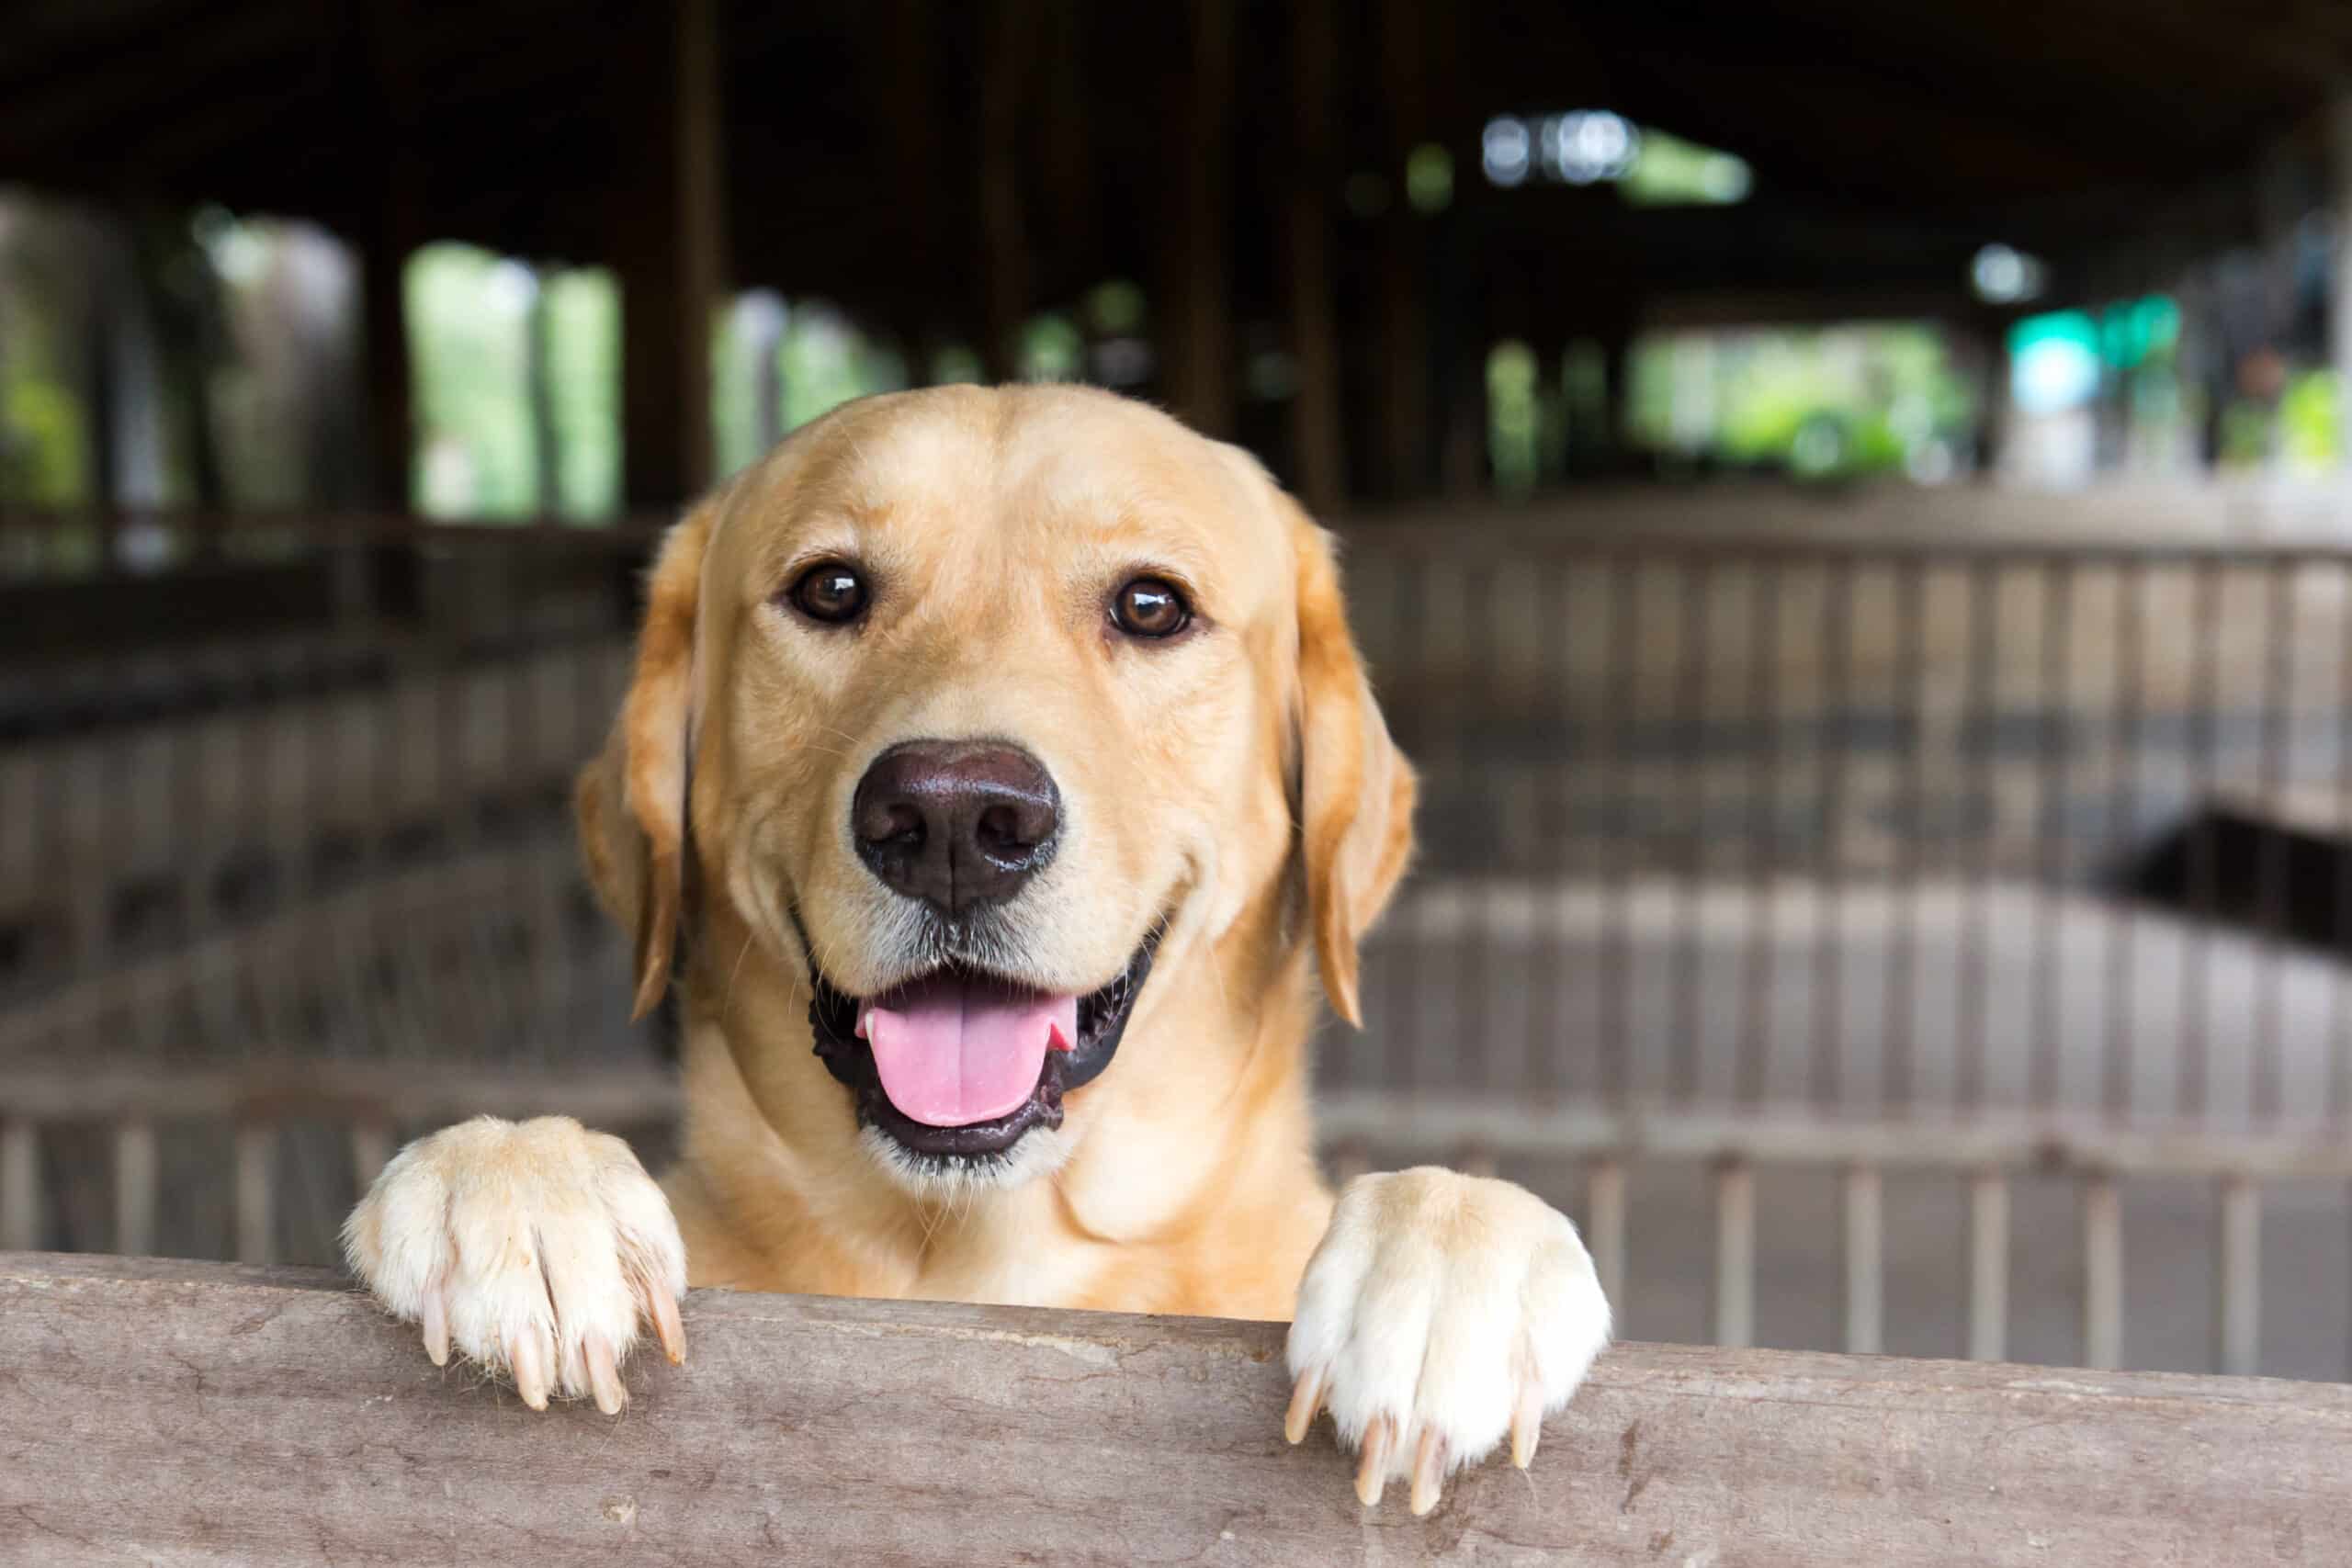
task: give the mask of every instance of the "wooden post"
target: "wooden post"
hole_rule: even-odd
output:
[[[2334,213],[2337,238],[2330,279],[2329,314],[2331,362],[2337,375],[2338,463],[2352,467],[2352,93],[2337,99],[2329,108],[2326,183],[2328,203]]]
[[[989,381],[1013,380],[1019,373],[1019,336],[1030,304],[1029,259],[1019,141],[1020,118],[1028,89],[1038,20],[1035,0],[989,0],[982,16],[984,68],[979,80],[978,151],[983,271],[981,362]]]
[[[711,424],[711,333],[728,258],[715,0],[679,0],[634,14],[647,98],[633,165],[616,184],[608,221],[622,288],[625,491],[631,506],[669,509],[707,487],[714,475],[714,434]]]
[[[1427,490],[1429,476],[1430,368],[1424,261],[1426,220],[1402,198],[1391,202],[1377,233],[1383,368],[1379,407],[1382,478],[1392,495],[1409,498]],[[1390,119],[1391,174],[1401,177],[1405,157],[1429,135],[1425,33],[1431,21],[1425,7],[1412,0],[1384,0],[1381,14],[1381,66],[1385,105]]]
[[[1215,436],[1230,435],[1236,423],[1228,292],[1227,170],[1231,96],[1234,0],[1192,0],[1185,9],[1190,71],[1171,73],[1182,89],[1171,121],[1180,132],[1169,139],[1171,164],[1168,186],[1174,197],[1159,245],[1173,269],[1160,289],[1165,304],[1155,315],[1161,335],[1165,389],[1173,411],[1198,430]]]
[[[1329,208],[1334,181],[1331,152],[1331,62],[1336,45],[1330,0],[1295,0],[1293,39],[1295,145],[1288,216],[1288,262],[1291,327],[1300,379],[1291,410],[1297,490],[1310,510],[1327,515],[1339,507],[1345,489],[1346,469],[1340,403],[1340,370],[1330,273]]]
[[[941,188],[945,121],[940,113],[938,17],[925,0],[895,0],[888,28],[876,30],[867,56],[878,101],[888,104],[893,163],[898,189],[926,194]],[[969,320],[970,301],[902,290],[893,304],[893,328],[907,359],[912,384],[921,385],[929,378],[929,347],[942,313],[957,321]],[[941,242],[936,201],[911,199],[896,203],[900,242],[911,256],[934,255]],[[772,445],[783,433],[780,414],[782,388],[773,351],[765,354],[762,379],[763,444]],[[771,401],[778,417],[768,417]]]
[[[375,136],[382,185],[359,243],[370,494],[378,505],[394,513],[410,511],[416,438],[411,355],[405,329],[404,267],[413,250],[427,239],[423,224],[424,167],[415,145],[414,9],[411,0],[370,0],[359,9],[373,99],[369,119]]]

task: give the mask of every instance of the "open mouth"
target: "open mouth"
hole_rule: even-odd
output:
[[[1034,1128],[1061,1125],[1063,1095],[1097,1077],[1110,1062],[1151,964],[1156,941],[1148,938],[1110,984],[1083,996],[1046,993],[1016,980],[956,964],[942,967],[872,998],[852,998],[818,975],[809,1011],[816,1054],[854,1097],[860,1119],[915,1154],[948,1158],[999,1155]]]

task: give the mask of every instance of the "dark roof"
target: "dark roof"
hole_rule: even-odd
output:
[[[1502,265],[1551,267],[1586,252],[1651,287],[1724,289],[1949,281],[1974,244],[2000,238],[2062,257],[2094,251],[2196,192],[2216,239],[2254,221],[2255,195],[2233,196],[2261,149],[2302,128],[2352,74],[2352,10],[2329,0],[2045,0],[2005,6],[1978,0],[1518,0],[1471,6],[1332,0],[1333,211],[1348,172],[1395,168],[1402,147],[1430,138],[1454,150],[1460,223]],[[357,240],[375,231],[400,166],[420,230],[540,257],[599,260],[613,231],[616,174],[640,154],[645,119],[670,101],[673,77],[642,32],[668,6],[521,0],[356,0],[342,6],[236,0],[59,0],[17,8],[0,27],[0,177],[75,194],[188,201],[312,217]],[[1182,133],[1186,7],[1043,0],[933,6],[908,0],[823,6],[719,0],[725,195],[733,280],[830,295],[885,315],[978,317],[981,86],[1013,97],[1030,299],[1065,299],[1104,276],[1152,276],[1166,242],[1166,188],[1195,151]],[[1741,154],[1757,171],[1756,199],[1725,211],[1634,212],[1592,191],[1485,189],[1476,173],[1479,130],[1490,114],[1597,106]],[[1236,299],[1245,310],[1272,301],[1295,118],[1295,13],[1273,0],[1241,0],[1234,19],[1231,191]]]

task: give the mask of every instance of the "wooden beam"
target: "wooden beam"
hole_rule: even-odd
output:
[[[1019,132],[1030,81],[1039,17],[1037,0],[990,0],[982,10],[984,67],[977,93],[978,125],[974,143],[978,154],[983,275],[981,360],[989,380],[1008,382],[1018,376],[1020,333],[1030,306],[1030,256]]]
[[[1377,409],[1382,480],[1391,497],[1414,497],[1426,491],[1429,482],[1430,352],[1426,295],[1427,219],[1415,211],[1402,182],[1407,159],[1413,149],[1430,137],[1429,10],[1413,0],[1381,0],[1379,60],[1384,107],[1388,119],[1389,175],[1398,181],[1398,196],[1377,225],[1378,294],[1383,364]],[[1456,180],[1476,177],[1476,170],[1457,168]]]
[[[1157,311],[1167,395],[1173,411],[1202,433],[1221,437],[1232,434],[1236,414],[1228,263],[1230,191],[1227,166],[1234,81],[1234,0],[1192,0],[1182,9],[1190,70],[1168,73],[1176,92],[1170,123],[1180,130],[1166,142],[1170,165],[1157,247],[1172,268],[1160,290],[1162,302]]]
[[[2329,281],[2330,358],[2340,386],[2352,386],[2352,245],[2343,238],[2352,231],[2352,91],[2330,105],[2326,114],[2326,196],[2335,216],[2338,243],[2335,245]],[[2337,400],[2339,428],[2339,463],[2352,467],[2352,398],[2339,394]]]
[[[358,240],[371,492],[377,504],[395,513],[410,511],[416,438],[411,351],[406,333],[404,280],[407,259],[425,239],[426,192],[424,162],[420,153],[413,0],[369,0],[353,10],[354,50],[363,58],[370,90],[366,118],[380,177],[375,202]]]
[[[676,6],[646,8],[631,35],[644,62],[645,124],[634,165],[616,184],[608,222],[622,288],[624,487],[631,505],[671,508],[711,484],[715,457],[710,416],[712,323],[728,261],[716,0],[680,0]]]
[[[324,1271],[16,1254],[0,1267],[0,1556],[63,1567],[189,1555],[243,1563],[519,1559],[534,1562],[1492,1562],[2127,1565],[2269,1561],[2290,1542],[2306,1562],[2352,1561],[2352,1389],[2330,1385],[1628,1345],[1607,1353],[1566,1414],[1551,1419],[1529,1475],[1492,1460],[1458,1478],[1431,1518],[1358,1505],[1326,1426],[1294,1450],[1279,1436],[1287,1392],[1279,1325],[697,1291],[686,1303],[687,1366],[642,1356],[627,1370],[633,1405],[616,1420],[581,1404],[535,1415],[494,1383],[430,1366],[414,1336]]]
[[[1298,363],[1298,386],[1291,409],[1296,490],[1311,512],[1327,516],[1341,503],[1346,487],[1346,463],[1341,423],[1339,352],[1330,258],[1331,204],[1336,183],[1332,152],[1332,58],[1338,47],[1331,0],[1296,0],[1293,13],[1292,49],[1295,135],[1287,217],[1287,276],[1293,348]]]

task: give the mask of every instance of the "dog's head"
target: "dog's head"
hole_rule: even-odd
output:
[[[1204,963],[1242,921],[1277,948],[1312,946],[1335,1010],[1357,1019],[1356,943],[1390,893],[1407,853],[1414,782],[1375,706],[1347,627],[1330,539],[1243,452],[1203,439],[1148,407],[1082,389],[944,389],[862,400],[803,429],[673,529],[653,571],[634,680],[605,756],[583,774],[578,800],[593,879],[636,943],[640,1012],[663,994],[682,932],[692,949],[719,916],[739,937],[706,958],[711,987],[748,961],[786,974],[813,1043],[873,1150],[904,1178],[1015,1179],[1053,1163],[1065,1099],[1109,1071],[1125,1035],[1180,964]]]

